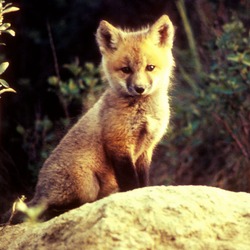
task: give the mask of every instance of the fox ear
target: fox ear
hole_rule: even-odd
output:
[[[118,29],[113,26],[108,22],[104,20],[102,21],[101,21],[97,30],[96,37],[97,42],[99,46],[101,53],[103,53],[106,51],[113,51],[117,49],[117,46],[120,39],[122,38],[121,33]]]
[[[149,30],[150,37],[155,40],[155,41],[157,45],[163,47],[167,47],[165,46],[172,48],[173,44],[174,34],[174,28],[172,23],[167,15],[163,15],[153,24]]]

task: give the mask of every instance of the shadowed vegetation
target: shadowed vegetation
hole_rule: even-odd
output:
[[[172,92],[172,120],[171,127],[154,156],[152,175],[153,184],[200,184],[216,186],[235,191],[250,191],[250,56],[249,17],[250,5],[249,1],[184,0],[168,1],[100,1],[61,0],[31,1],[23,0],[13,4],[22,10],[8,16],[17,34],[15,38],[10,40],[7,36],[0,36],[8,46],[1,46],[0,57],[0,73],[4,72],[5,62],[9,61],[10,65],[0,82],[1,91],[9,87],[7,81],[17,91],[17,95],[4,94],[0,100],[0,195],[8,201],[14,201],[13,197],[25,193],[28,197],[33,191],[38,172],[42,164],[67,130],[77,119],[79,115],[93,105],[103,91],[105,86],[101,79],[98,65],[100,58],[94,36],[99,21],[104,18],[116,25],[123,27],[134,28],[154,22],[162,13],[167,13],[176,27],[175,49],[176,69]],[[9,205],[7,201],[0,209],[4,210]]]

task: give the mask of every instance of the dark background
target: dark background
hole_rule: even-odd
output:
[[[250,191],[250,162],[249,157],[250,145],[249,88],[249,65],[242,63],[228,62],[227,54],[246,51],[248,42],[242,43],[242,36],[248,38],[247,30],[241,32],[241,38],[235,41],[236,47],[232,48],[228,45],[234,30],[229,34],[224,34],[224,25],[238,19],[249,31],[249,18],[250,4],[248,0],[237,1],[231,0],[185,0],[183,9],[188,21],[184,21],[179,4],[183,1],[158,0],[120,0],[48,0],[40,1],[21,0],[14,1],[13,5],[19,7],[20,11],[7,14],[4,20],[10,22],[17,36],[2,35],[1,39],[7,46],[1,46],[0,61],[10,61],[10,65],[3,77],[18,93],[5,93],[0,100],[0,181],[1,211],[5,210],[11,201],[21,194],[32,195],[38,171],[47,156],[68,128],[88,106],[89,99],[98,96],[102,89],[100,81],[93,87],[75,87],[77,94],[71,96],[48,82],[50,76],[59,77],[53,52],[55,53],[58,64],[60,78],[67,86],[72,78],[74,82],[100,79],[97,69],[100,59],[100,55],[95,40],[95,32],[101,19],[105,19],[118,26],[134,29],[150,24],[166,12],[176,27],[175,47],[174,52],[177,66],[173,83],[172,100],[173,117],[170,130],[157,149],[154,158],[152,170],[152,183],[168,185],[191,184],[212,185],[235,191]],[[231,93],[229,86],[238,74],[243,77],[236,81],[243,86],[240,91]],[[77,65],[84,73],[80,76],[64,68],[64,64]],[[95,67],[89,71],[84,65],[90,61]],[[219,82],[211,80],[214,76],[217,80],[222,74],[226,76]],[[196,41],[194,49],[190,44],[190,36]],[[192,29],[192,35],[185,29],[185,25]],[[241,29],[235,27],[237,33]],[[216,91],[212,86],[216,83]]]

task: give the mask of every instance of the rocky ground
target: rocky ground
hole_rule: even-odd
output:
[[[246,250],[250,249],[250,194],[230,192],[221,189],[204,186],[156,186],[139,189],[124,193],[115,194],[91,204],[86,204],[76,209],[70,211],[49,221],[35,224],[25,223],[14,226],[6,226],[0,230],[0,250],[26,249],[52,250],[73,249],[98,250],[123,249],[162,250],[160,249],[213,250]]]

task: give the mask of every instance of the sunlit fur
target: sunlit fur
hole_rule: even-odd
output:
[[[43,202],[47,209],[43,218],[48,218],[54,215],[53,211],[61,212],[88,202],[94,201],[118,191],[126,191],[136,188],[143,187],[149,184],[149,169],[154,148],[166,131],[170,116],[168,92],[169,82],[174,63],[172,55],[172,48],[174,32],[173,26],[168,16],[164,15],[151,26],[140,31],[133,32],[125,31],[116,28],[106,21],[101,21],[96,36],[102,56],[102,69],[109,86],[97,103],[72,127],[45,162],[40,172],[34,197],[27,205],[32,206]],[[17,215],[12,222],[20,220]]]

